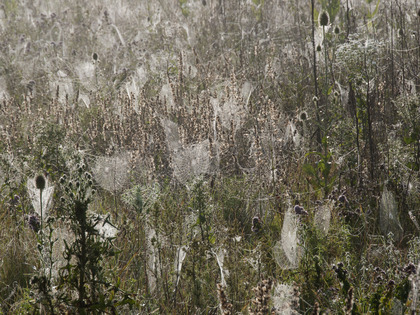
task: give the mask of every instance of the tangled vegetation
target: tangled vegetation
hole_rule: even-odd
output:
[[[3,0],[0,12],[0,314],[391,314],[415,314],[419,311],[420,211],[420,8],[415,0],[252,0],[246,1],[208,0],[105,1],[57,0]]]

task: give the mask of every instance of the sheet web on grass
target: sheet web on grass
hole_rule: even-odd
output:
[[[102,156],[98,157],[95,162],[95,165],[93,169],[93,174],[95,179],[99,184],[102,188],[112,193],[119,191],[124,187],[128,180],[129,170],[129,156],[125,153],[120,153],[110,157]]]
[[[290,206],[285,213],[281,235],[281,240],[277,241],[273,248],[273,253],[276,261],[282,269],[296,269],[299,265],[301,257],[301,248],[299,247],[298,228],[298,216],[294,212],[293,208]]]
[[[192,179],[208,173],[210,168],[210,143],[208,139],[201,142],[184,146],[182,144],[180,138],[177,124],[166,118],[160,119],[164,129],[167,144],[171,154],[172,165],[174,173],[174,176],[180,183],[185,184]]]
[[[219,250],[215,251],[213,251],[213,253],[215,257],[220,270],[221,279],[220,282],[223,287],[226,287],[226,278],[229,274],[229,272],[228,270],[224,268],[224,259],[227,252],[226,249],[220,248]]]
[[[320,231],[325,235],[327,235],[329,231],[331,216],[331,204],[327,203],[327,204],[319,206],[316,211],[315,213],[314,220],[315,225],[319,231]]]
[[[186,184],[189,180],[202,175],[207,174],[210,166],[209,145],[209,140],[206,140],[199,143],[191,145],[183,149],[178,152],[172,157],[172,161],[174,170],[174,175],[181,183]]]
[[[157,239],[156,230],[146,225],[146,233],[147,241],[146,239],[147,251],[147,268],[146,272],[150,291],[153,292],[155,291],[157,284],[157,277],[160,264],[158,252]]]
[[[393,233],[395,240],[399,240],[402,236],[403,231],[398,217],[398,205],[392,192],[388,190],[386,185],[383,190],[380,202],[380,213],[379,220],[381,232],[385,235],[388,235],[389,232]]]
[[[286,284],[280,284],[280,283],[275,286],[274,291],[272,296],[273,304],[276,310],[276,314],[292,315],[299,314],[294,308],[299,302],[299,298],[296,296],[294,287],[290,285]]]
[[[409,294],[409,298],[412,302],[410,307],[413,314],[417,314],[418,308],[417,310],[419,303],[420,305],[419,297],[418,293],[420,285],[420,279],[419,275],[420,269],[420,262],[417,267],[416,273],[409,276],[409,279],[411,283],[411,289]]]
[[[175,283],[177,287],[181,276],[181,274],[182,266],[187,254],[189,247],[184,245],[182,246],[178,246],[177,249],[174,265],[175,273]]]

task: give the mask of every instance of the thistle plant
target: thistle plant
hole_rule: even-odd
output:
[[[123,304],[131,302],[127,295],[122,295],[118,285],[113,285],[106,276],[102,263],[104,259],[116,255],[112,242],[114,233],[100,233],[104,226],[109,224],[109,216],[105,219],[100,216],[93,216],[88,214],[88,208],[93,199],[95,191],[93,187],[92,176],[80,166],[71,181],[65,175],[59,180],[66,195],[62,200],[65,215],[64,219],[69,222],[71,230],[75,238],[74,242],[70,244],[65,241],[64,257],[67,264],[60,270],[59,299],[68,309],[76,309],[78,314],[98,314],[104,312],[116,313],[116,304]]]

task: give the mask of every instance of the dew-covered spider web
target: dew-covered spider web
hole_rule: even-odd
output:
[[[219,250],[215,251],[213,251],[213,255],[214,254],[218,265],[220,270],[221,279],[220,282],[222,286],[226,287],[226,278],[229,274],[229,272],[228,270],[224,268],[224,259],[227,252],[226,249],[220,248]]]
[[[101,156],[96,159],[94,167],[92,171],[95,179],[99,184],[102,188],[112,193],[119,191],[124,188],[128,180],[130,162],[129,164],[129,157],[127,153],[120,153],[109,157],[105,156]]]
[[[187,252],[189,248],[188,246],[183,245],[177,247],[176,255],[174,264],[175,274],[175,283],[177,287],[181,276],[181,274],[182,266],[187,254]]]
[[[329,231],[331,216],[331,206],[328,202],[327,204],[319,206],[316,211],[314,217],[314,221],[315,225],[319,231],[320,231],[325,235],[327,235]]]
[[[299,302],[299,297],[296,295],[295,288],[291,285],[279,283],[275,286],[274,291],[272,297],[274,307],[277,315],[278,314],[291,315],[295,315],[299,314],[294,308]]]
[[[54,190],[54,186],[50,185],[48,179],[46,179],[46,183],[45,187],[42,191],[42,209],[41,206],[41,197],[40,190],[36,188],[35,179],[31,178],[28,178],[27,183],[27,188],[29,196],[33,207],[36,213],[44,220],[47,218],[49,210],[52,205],[53,194]],[[41,208],[42,210],[42,216],[41,213]]]
[[[401,238],[403,230],[399,221],[398,214],[398,205],[393,193],[386,188],[388,187],[385,186],[382,193],[380,203],[380,207],[379,220],[381,232],[385,235],[388,235],[389,232],[393,233],[395,240],[399,240]]]
[[[294,212],[293,208],[289,206],[285,214],[283,224],[281,235],[281,240],[277,241],[273,248],[274,257],[279,266],[284,269],[296,269],[299,265],[301,257],[301,248],[299,247],[298,228],[298,216]]]
[[[190,180],[201,175],[207,174],[209,170],[210,165],[210,161],[209,140],[206,140],[199,143],[188,146],[185,148],[176,152],[172,158],[173,167],[174,171],[174,175],[180,183],[185,184]]]

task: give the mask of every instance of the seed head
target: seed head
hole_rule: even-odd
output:
[[[403,271],[409,274],[415,274],[416,272],[416,266],[412,263],[410,262],[409,264],[404,267]]]
[[[302,111],[299,116],[299,120],[304,121],[307,119],[307,113],[304,111]]]
[[[45,177],[41,174],[41,175],[36,176],[35,181],[35,185],[37,189],[41,190],[45,189],[46,183]]]
[[[404,34],[403,28],[402,30],[401,27],[398,31],[399,36],[403,36]]]
[[[294,209],[296,214],[301,215],[308,215],[308,213],[305,209],[304,211],[304,208],[298,205],[295,205]]]
[[[320,44],[318,44],[316,48],[317,52],[321,52],[322,48]]]
[[[348,203],[348,201],[345,195],[340,195],[338,198],[339,202],[344,203]]]
[[[261,229],[262,225],[262,221],[258,215],[257,215],[253,217],[252,222],[252,226],[251,230],[256,233]]]
[[[329,24],[330,20],[328,12],[324,10],[324,11],[321,12],[319,16],[318,22],[320,26],[327,26]]]
[[[338,35],[340,33],[340,29],[339,26],[336,25],[334,29],[334,34]]]

